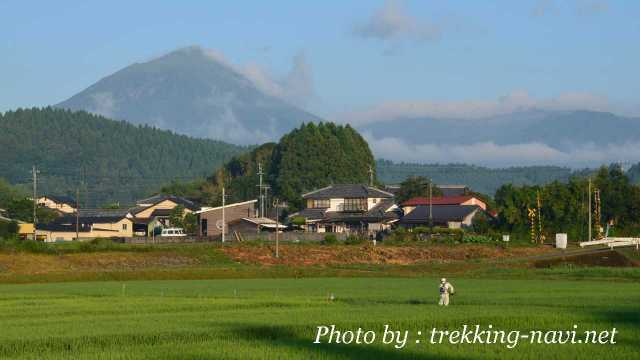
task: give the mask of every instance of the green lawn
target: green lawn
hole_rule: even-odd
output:
[[[237,359],[258,358],[312,359],[317,358],[453,359],[520,358],[551,359],[634,359],[640,355],[640,285],[636,282],[541,280],[500,280],[452,279],[458,291],[449,309],[435,306],[438,279],[412,278],[306,278],[302,279],[257,279],[103,282],[0,285],[0,358],[182,359],[229,358]],[[427,333],[433,326],[450,330],[460,328],[463,324],[487,326],[509,330],[570,330],[575,323],[580,330],[611,330],[614,326],[618,332],[615,345],[550,345],[521,343],[511,350],[504,345],[430,345],[423,334],[423,342],[416,345],[417,331]],[[371,345],[313,345],[316,326],[335,324],[338,328],[376,330],[379,338],[385,323],[394,330],[410,330],[408,345],[400,350],[376,342]],[[336,296],[334,302],[327,299],[331,292]]]

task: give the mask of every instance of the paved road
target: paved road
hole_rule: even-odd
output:
[[[571,249],[561,250],[556,249],[555,251],[549,253],[524,257],[501,259],[496,259],[490,262],[510,262],[531,261],[546,260],[558,258],[576,256],[607,252],[612,250],[608,247],[588,247],[586,248],[575,248]]]

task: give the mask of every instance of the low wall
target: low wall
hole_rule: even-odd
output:
[[[181,243],[195,243],[208,242],[219,241],[219,236],[218,238],[214,237],[209,238],[205,237],[197,237],[193,236],[179,237],[164,237],[158,236],[156,237],[139,237],[123,238],[124,243],[131,244],[158,244]]]
[[[300,241],[309,242],[320,242],[329,234],[335,235],[337,239],[342,241],[347,238],[348,234],[344,233],[315,233],[293,232],[278,233],[278,240],[285,242],[296,242]],[[276,233],[242,233],[240,235],[243,241],[262,240],[271,241],[275,241],[276,237]],[[226,238],[232,241],[237,241],[234,234],[229,234]]]
[[[156,236],[155,238],[149,237],[142,237],[120,238],[118,242],[123,242],[129,244],[159,244],[182,243],[194,243],[217,242],[221,242],[221,235],[205,237],[190,236],[182,237],[166,237]],[[293,232],[278,233],[278,240],[284,242],[321,242],[327,235],[332,234],[340,241],[344,241],[348,235],[347,233],[315,233]],[[242,241],[264,240],[265,241],[275,241],[276,237],[275,233],[268,232],[258,233],[252,232],[250,233],[240,233],[239,235]],[[227,233],[225,240],[228,242],[237,242],[238,240],[234,233]]]

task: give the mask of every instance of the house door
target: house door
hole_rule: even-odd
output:
[[[207,236],[207,231],[208,223],[207,219],[202,219],[201,222],[201,236]]]

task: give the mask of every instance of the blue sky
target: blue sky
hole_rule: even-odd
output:
[[[196,44],[219,52],[235,64],[258,64],[275,78],[284,77],[291,70],[293,57],[303,53],[314,94],[306,102],[307,108],[327,118],[349,113],[370,114],[384,103],[419,102],[465,104],[469,102],[499,102],[502,97],[514,96],[529,103],[591,108],[635,115],[640,114],[640,46],[640,1],[571,0],[493,1],[165,1],[25,1],[3,0],[0,5],[0,111],[23,107],[49,105],[64,100],[100,79],[132,63],[145,61],[179,47]]]

